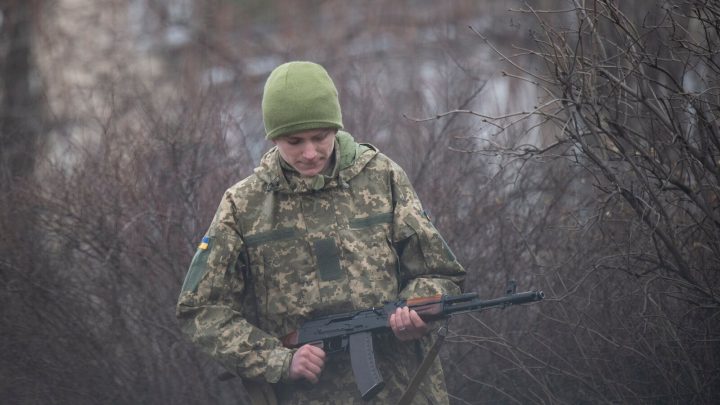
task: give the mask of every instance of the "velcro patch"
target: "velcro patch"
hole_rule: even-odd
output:
[[[333,237],[314,241],[315,252],[320,275],[320,278],[324,281],[336,280],[342,278],[343,274],[340,264],[339,252]]]

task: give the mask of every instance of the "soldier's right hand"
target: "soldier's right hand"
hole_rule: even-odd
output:
[[[291,361],[289,376],[291,380],[298,380],[303,378],[314,384],[319,381],[319,376],[324,368],[325,356],[325,352],[321,348],[308,344],[300,347],[294,354]]]

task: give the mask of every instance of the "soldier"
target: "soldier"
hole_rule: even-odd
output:
[[[254,401],[285,404],[396,403],[428,348],[428,327],[413,310],[400,309],[389,318],[393,334],[375,336],[376,360],[387,385],[371,402],[361,401],[346,352],[328,357],[322,349],[308,344],[297,349],[283,348],[280,339],[307,320],[324,315],[378,306],[387,301],[445,293],[458,294],[465,272],[426,215],[403,169],[371,145],[358,143],[344,130],[337,90],[323,66],[308,62],[290,62],[279,66],[268,76],[261,104],[267,139],[274,143],[252,175],[226,190],[213,220],[192,261],[179,298],[177,314],[182,330],[192,341],[243,380]],[[437,359],[414,399],[417,404],[447,404],[448,398],[440,365]]]

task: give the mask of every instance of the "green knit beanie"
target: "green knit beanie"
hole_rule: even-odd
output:
[[[305,130],[323,128],[335,128],[339,129],[343,128],[341,111],[337,91],[331,78],[323,67],[315,63],[309,62],[289,62],[279,66],[272,71],[265,84],[262,102],[262,110],[266,134],[266,138],[271,140],[287,134]]]

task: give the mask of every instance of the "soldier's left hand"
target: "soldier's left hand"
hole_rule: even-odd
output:
[[[402,341],[409,341],[417,339],[427,334],[430,328],[419,316],[416,311],[408,309],[408,306],[396,309],[395,313],[391,314],[389,322],[391,329],[397,338]]]

